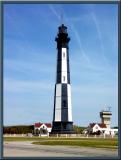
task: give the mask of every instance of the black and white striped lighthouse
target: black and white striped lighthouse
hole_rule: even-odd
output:
[[[68,44],[70,40],[69,36],[68,38],[67,28],[63,23],[62,25],[58,27],[58,33],[56,38],[55,39],[56,43],[57,41],[57,62],[56,81],[55,88],[54,103],[53,120],[52,129],[52,133],[72,133],[73,131],[72,113],[71,96],[71,91],[70,78],[69,59],[69,48]]]

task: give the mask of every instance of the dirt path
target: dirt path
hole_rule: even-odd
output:
[[[118,150],[110,149],[91,148],[87,147],[80,147],[62,146],[56,146],[38,145],[34,145],[27,141],[28,142],[4,142],[4,157],[112,157],[110,158],[118,156]]]

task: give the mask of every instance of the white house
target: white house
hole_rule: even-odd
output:
[[[42,135],[40,136],[44,135],[42,136],[47,135],[51,132],[52,129],[52,127],[51,123],[43,123],[37,122],[39,123],[35,123],[34,126],[34,133],[37,135]]]
[[[108,135],[112,135],[113,136],[117,134],[118,133],[118,129],[113,129],[106,126],[106,124],[102,123],[90,123],[87,129],[87,133],[90,134],[96,134],[101,135],[99,134]]]
[[[98,134],[103,133],[104,130],[106,130],[106,125],[101,123],[90,123],[87,129],[87,132],[90,134]]]

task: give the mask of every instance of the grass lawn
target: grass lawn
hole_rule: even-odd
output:
[[[118,147],[118,142],[117,140],[107,139],[109,140],[105,139],[96,139],[92,138],[94,139],[85,139],[75,140],[77,139],[73,140],[68,140],[70,139],[66,140],[47,140],[43,141],[33,142],[33,144],[44,145],[64,145],[73,146],[88,147],[104,148],[106,148],[117,149]]]
[[[47,136],[46,138],[44,137],[4,137],[3,140],[6,141],[39,141],[43,139],[47,139]]]
[[[43,137],[4,137],[4,141],[36,141],[32,143],[34,144],[41,145],[64,145],[73,146],[88,147],[105,148],[115,149],[118,148],[118,139],[116,138],[104,138],[106,139],[100,138],[55,138],[49,137],[51,138]]]

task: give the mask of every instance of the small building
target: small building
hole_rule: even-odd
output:
[[[107,129],[106,124],[100,123],[90,123],[88,127],[88,129],[87,129],[89,134],[98,134],[98,135],[102,133],[105,133],[103,132]]]
[[[112,135],[113,136],[117,134],[118,133],[118,129],[113,129],[106,126],[106,124],[102,123],[90,123],[88,127],[87,128],[87,134],[91,134],[96,135],[94,134],[98,135],[102,135],[100,134],[105,135]]]
[[[50,123],[43,123],[37,122],[39,123],[35,123],[34,126],[34,133],[35,135],[39,135],[44,136],[45,135],[46,136],[50,133],[52,128],[52,124]]]

